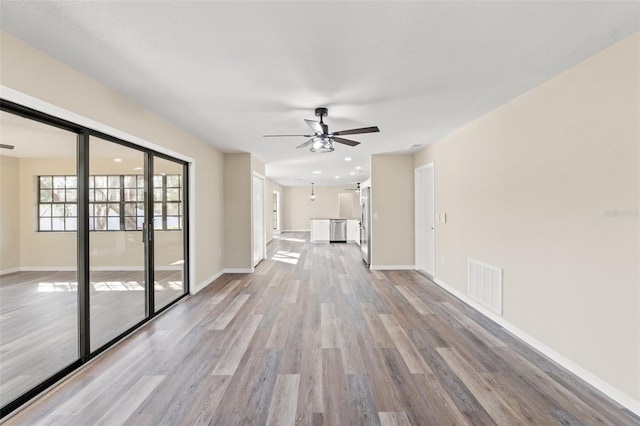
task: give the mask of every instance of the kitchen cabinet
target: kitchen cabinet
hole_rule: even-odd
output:
[[[311,220],[311,225],[310,227],[311,231],[311,235],[310,237],[312,242],[329,242],[330,238],[330,221],[327,219],[320,220]]]
[[[347,242],[354,242],[358,244],[360,243],[360,220],[347,220]]]

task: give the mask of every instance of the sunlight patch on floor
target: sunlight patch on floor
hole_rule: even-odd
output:
[[[284,241],[299,242],[306,242],[306,240],[304,239],[289,237],[274,236],[274,239],[276,239]]]
[[[38,292],[77,292],[77,282],[38,282]]]
[[[272,260],[291,264],[296,265],[300,257],[300,253],[280,250],[273,255]]]

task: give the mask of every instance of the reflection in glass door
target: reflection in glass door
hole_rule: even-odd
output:
[[[153,156],[153,216],[154,290],[154,298],[155,312],[185,293],[185,256],[184,243],[185,239],[184,212],[185,189],[184,164],[155,156]]]
[[[92,352],[120,335],[146,318],[146,283],[144,227],[145,223],[145,153],[141,151],[95,137],[91,137],[89,147],[89,201],[90,293],[90,347]]]
[[[78,221],[77,134],[6,112],[0,112],[0,225],[1,242],[0,257],[0,407],[4,407],[75,362],[79,359],[77,249]]]

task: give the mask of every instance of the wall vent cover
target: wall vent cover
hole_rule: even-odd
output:
[[[502,281],[502,269],[472,259],[468,259],[468,285],[467,292],[470,297],[495,313],[502,316],[502,300],[503,296]]]

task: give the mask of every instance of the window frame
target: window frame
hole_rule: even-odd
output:
[[[138,208],[140,204],[145,204],[144,195],[144,174],[97,174],[89,176],[89,232],[134,232],[143,230],[144,212],[140,213]],[[37,176],[37,232],[76,232],[78,224],[77,197],[78,186],[76,175],[63,175],[48,174]],[[183,215],[184,189],[181,174],[169,174],[159,173],[154,175],[154,181],[152,185],[154,210],[153,215],[154,227],[155,231],[183,231]],[[56,201],[54,195],[56,189],[64,191],[65,201]],[[54,219],[63,219],[64,229],[54,229]],[[64,178],[65,186],[57,189],[54,184],[56,178]],[[54,205],[62,205],[63,215],[53,215]],[[75,201],[67,202],[67,191],[76,191]],[[168,196],[168,190],[177,190],[177,200],[170,200]],[[105,186],[95,187],[97,177],[105,178]],[[96,215],[96,206],[105,206],[105,215]],[[136,183],[135,187],[125,186],[126,178],[133,178]],[[43,201],[42,196],[43,190],[51,193],[50,201]],[[51,187],[43,187],[43,178],[51,178]],[[111,226],[109,219],[117,217],[118,223],[117,229]],[[96,220],[104,218],[104,226],[96,230]],[[49,219],[50,229],[43,229],[41,221]],[[67,187],[68,179],[76,179],[76,187]],[[103,190],[105,195],[100,200],[96,200],[97,190]],[[49,215],[42,216],[42,206],[49,206]],[[177,179],[177,186],[168,186],[169,178]],[[75,215],[67,214],[67,206],[75,207]],[[75,228],[67,227],[68,219],[75,219]],[[117,205],[117,215],[109,215],[112,210],[111,205]],[[127,190],[135,190],[134,200],[127,194]],[[177,220],[177,226],[168,227],[172,218]],[[160,200],[155,199],[156,190],[160,190],[162,196]],[[162,186],[155,186],[155,178],[161,178]],[[135,215],[127,214],[131,204],[135,210]],[[118,185],[111,185],[113,177],[118,177]],[[156,214],[155,208],[156,204],[160,204],[160,213]],[[169,214],[169,204],[173,213],[177,205],[177,214]],[[133,218],[135,228],[128,226]],[[113,193],[118,195],[112,199]],[[142,200],[139,198],[142,192]]]

